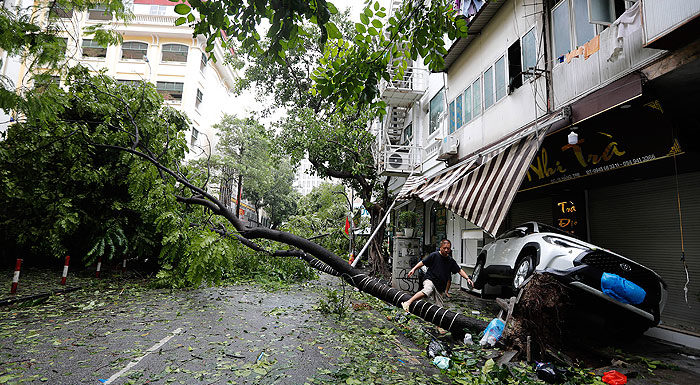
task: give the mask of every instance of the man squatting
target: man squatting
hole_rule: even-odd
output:
[[[441,240],[439,251],[433,252],[415,265],[406,276],[409,278],[419,269],[424,266],[428,267],[422,290],[417,292],[414,296],[407,301],[402,303],[403,309],[408,313],[411,303],[424,297],[429,297],[438,305],[443,307],[444,304],[442,296],[445,294],[448,282],[451,280],[451,275],[457,273],[468,281],[469,285],[473,287],[473,283],[469,276],[461,269],[451,256],[451,242],[447,239]]]

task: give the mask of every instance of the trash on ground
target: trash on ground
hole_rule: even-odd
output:
[[[601,289],[604,293],[620,302],[627,304],[639,304],[643,302],[646,295],[645,290],[636,284],[615,274],[607,273],[603,273],[601,279]]]
[[[466,333],[464,337],[463,342],[466,345],[473,345],[472,335],[468,333]]]
[[[398,312],[394,317],[394,322],[401,324],[401,323],[405,323],[408,319],[406,313],[402,312]]]
[[[496,342],[500,337],[503,331],[505,325],[503,320],[498,318],[494,318],[488,325],[484,331],[484,334],[482,338],[479,343],[483,346],[487,345],[494,346]]]
[[[480,311],[476,310],[472,310],[471,313],[471,314],[475,315],[479,315],[481,314]]]
[[[560,383],[565,381],[565,375],[567,372],[566,370],[558,368],[551,363],[537,363],[536,370],[536,374],[539,379],[544,381],[548,383]]]
[[[451,354],[449,346],[441,342],[436,339],[432,339],[428,345],[426,351],[429,358],[433,358],[439,356],[450,356]]]
[[[432,363],[436,365],[437,367],[441,369],[445,369],[449,368],[450,362],[450,358],[443,356],[437,356],[433,359]]]
[[[613,385],[623,385],[627,383],[627,377],[623,374],[614,370],[610,370],[612,371],[605,372],[603,376],[602,377],[602,381],[608,384]]]

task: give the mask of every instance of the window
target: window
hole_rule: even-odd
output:
[[[562,0],[559,4],[554,7],[552,13],[555,57],[559,57],[565,54],[574,48],[582,45],[594,37],[596,33],[595,25],[589,21],[589,0]],[[602,15],[603,11],[592,4],[592,11],[596,12],[595,16],[598,17]],[[592,1],[597,4],[600,1]]]
[[[504,97],[506,93],[505,72],[505,57],[503,56],[497,60],[494,66],[495,74],[495,96],[496,102]]]
[[[462,98],[462,94],[458,95],[458,96],[456,100],[455,111],[455,115],[456,127],[459,128],[461,127],[463,123],[462,118],[463,105]]]
[[[127,59],[144,60],[147,54],[148,44],[141,42],[125,42],[122,46],[122,59]]]
[[[143,82],[142,80],[134,80],[116,79],[117,83],[121,85],[125,85],[133,87],[137,87],[144,83]]]
[[[523,67],[525,71],[530,70],[537,67],[537,44],[535,34],[535,29],[533,28],[527,33],[522,37],[522,61]],[[529,78],[530,75],[526,75],[525,79]]]
[[[152,15],[165,15],[167,10],[167,7],[163,5],[151,5],[150,7],[149,14]]]
[[[204,71],[207,65],[208,59],[206,53],[202,53],[201,56],[200,67],[200,71]]]
[[[412,138],[412,124],[410,124],[406,126],[404,130],[404,145],[409,145]]]
[[[588,11],[588,4],[587,0],[573,0],[573,7],[574,13],[573,17],[575,34],[576,38],[575,45],[576,47],[581,46],[594,37],[596,34],[595,26],[589,22]]]
[[[441,89],[432,99],[429,106],[430,110],[429,115],[429,135],[436,131],[439,125],[440,118],[444,111],[444,89]]]
[[[614,21],[615,17],[615,4],[609,0],[588,0],[588,7],[589,21],[595,24],[610,25]]]
[[[91,39],[83,39],[82,44],[82,56],[86,57],[105,58],[106,56],[107,48],[101,45],[97,42]]]
[[[472,117],[476,117],[481,113],[482,107],[481,81],[481,78],[479,78],[471,85],[472,91]]]
[[[73,9],[67,9],[66,7],[59,4],[55,2],[50,12],[50,16],[58,18],[72,18],[73,14]]]
[[[197,90],[196,98],[195,107],[198,108],[202,101],[203,97],[203,93],[198,89]]]
[[[188,53],[188,47],[184,45],[178,44],[164,44],[162,50],[162,61],[167,62],[186,62]]]
[[[464,92],[463,97],[464,95],[464,115],[463,119],[465,124],[471,120],[472,116],[472,108],[473,110],[472,101],[472,86],[470,85]]]
[[[484,109],[487,109],[494,104],[494,96],[493,73],[493,66],[484,72],[483,77],[483,83],[484,81],[483,87]]]
[[[508,71],[509,75],[508,92],[510,94],[517,88],[521,87],[523,83],[523,76],[522,72],[527,70],[522,67],[521,56],[522,58],[521,45],[520,40],[516,40],[509,48],[507,53],[508,57]]]
[[[156,85],[157,92],[161,94],[165,100],[172,100],[181,101],[182,97],[183,89],[183,83],[175,82],[162,82],[158,81]]]
[[[112,20],[112,14],[107,12],[107,9],[105,5],[96,5],[89,9],[88,10],[88,20]]]
[[[448,107],[449,111],[449,132],[450,134],[454,132],[455,130],[455,101],[452,101],[449,105]]]
[[[195,146],[196,145],[198,140],[199,132],[196,128],[192,127],[192,131],[190,143],[191,146]]]

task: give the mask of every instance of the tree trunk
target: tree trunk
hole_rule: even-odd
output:
[[[401,309],[401,303],[411,298],[412,294],[393,288],[384,281],[360,272],[344,262],[342,274],[331,266],[305,253],[300,253],[300,257],[306,261],[309,265],[318,270],[329,274],[342,277],[346,282],[371,295],[397,307]],[[410,309],[411,313],[416,315],[433,324],[448,330],[461,341],[466,332],[477,334],[486,328],[487,322],[465,316],[461,314],[448,310],[424,300],[419,300],[412,303]]]
[[[385,225],[382,221],[384,213],[384,209],[378,205],[375,204],[370,207],[370,214],[371,234],[378,226],[380,228],[375,237],[370,241],[370,245],[368,249],[368,260],[370,264],[370,274],[374,276],[390,279],[390,273],[387,268],[386,257],[383,247],[384,239]]]
[[[229,232],[224,229],[217,228],[211,229],[217,232],[237,238],[242,244],[254,250],[266,252],[272,255],[299,255],[297,250],[288,251],[268,252],[253,242],[257,239],[266,239],[286,244],[303,252],[302,256],[306,256],[308,262],[315,268],[320,268],[342,277],[345,281],[363,291],[397,307],[401,309],[401,303],[410,299],[413,295],[391,287],[377,278],[372,277],[351,266],[347,261],[321,246],[305,238],[286,232],[263,227],[252,228],[247,226],[229,209],[219,200],[205,190],[193,184],[183,176],[172,169],[165,166],[149,155],[132,148],[103,144],[97,147],[113,149],[133,154],[151,163],[161,171],[181,183],[191,191],[193,195],[189,197],[181,196],[176,196],[177,200],[182,203],[200,205],[207,208],[230,223],[237,230],[238,234]],[[467,317],[422,300],[411,303],[410,312],[434,324],[449,330],[460,339],[464,334],[466,329],[476,332],[486,327],[486,322]],[[313,261],[307,253],[314,257],[318,262]]]

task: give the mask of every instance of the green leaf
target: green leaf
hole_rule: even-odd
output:
[[[366,32],[366,28],[364,24],[360,23],[355,23],[355,28],[358,33],[363,34]]]
[[[327,2],[326,5],[330,14],[336,14],[338,13],[338,9],[335,6],[335,5],[329,2]]]
[[[174,9],[177,14],[184,15],[190,13],[191,9],[189,5],[182,3],[175,5]]]
[[[178,26],[182,25],[182,24],[186,23],[186,18],[183,16],[184,17],[180,17],[175,20],[175,25]]]
[[[187,22],[192,23],[195,21],[195,17],[194,14],[191,13],[187,15]]]
[[[368,25],[369,23],[369,19],[367,15],[363,13],[364,14],[360,14],[360,18],[361,22],[365,25]]]
[[[342,39],[342,35],[335,24],[331,22],[329,22],[325,25],[328,35],[328,37],[332,39]]]
[[[381,21],[377,19],[373,19],[372,22],[372,24],[374,27],[379,29],[382,28],[382,23]]]

